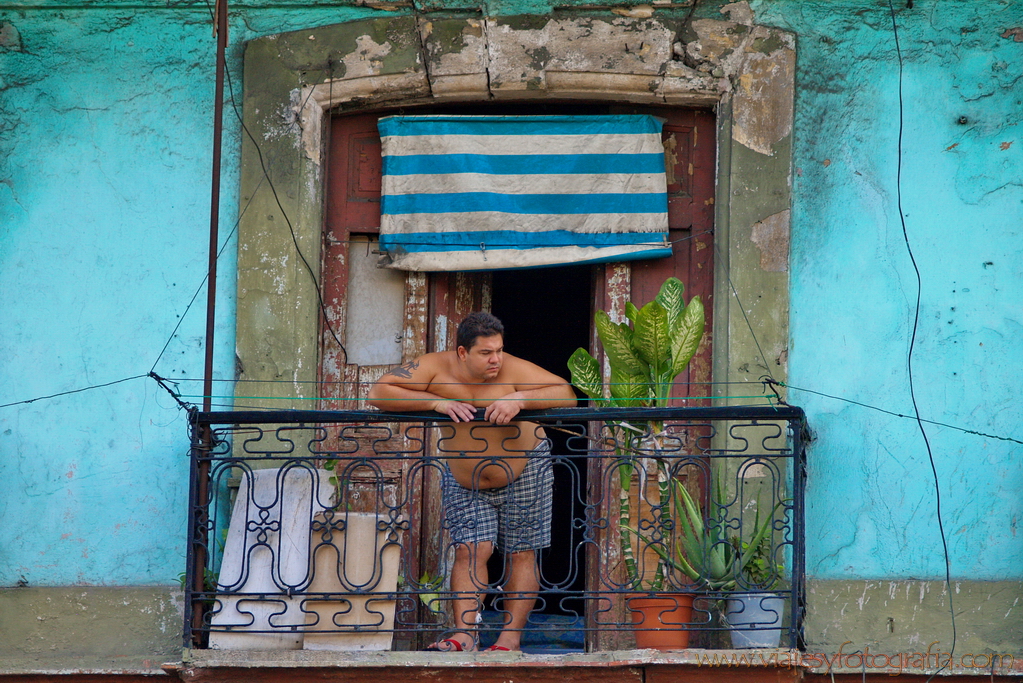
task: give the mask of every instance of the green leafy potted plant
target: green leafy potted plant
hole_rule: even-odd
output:
[[[683,297],[684,284],[674,276],[664,282],[654,300],[638,308],[630,301],[625,308],[626,322],[614,323],[605,311],[596,311],[595,325],[610,368],[610,383],[604,383],[599,362],[583,348],[577,349],[568,361],[573,383],[598,406],[627,407],[667,407],[675,378],[685,370],[698,348],[704,332],[705,318],[702,302],[695,296],[687,305]],[[606,422],[606,439],[612,443],[617,460],[620,485],[619,502],[619,536],[628,584],[636,591],[659,592],[664,588],[665,562],[659,561],[651,578],[647,578],[637,562],[630,531],[632,485],[638,476],[642,488],[649,473],[643,461],[647,456],[653,460],[657,479],[659,520],[654,525],[670,524],[671,479],[664,446],[664,426],[662,421],[654,420],[630,423],[618,419]],[[663,609],[655,619],[662,624],[666,617]],[[630,609],[638,602],[630,599]]]

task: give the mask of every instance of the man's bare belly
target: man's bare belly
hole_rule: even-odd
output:
[[[465,488],[487,489],[505,486],[516,480],[526,466],[531,453],[545,437],[545,432],[539,425],[529,422],[516,422],[500,426],[472,422],[453,425],[444,425],[438,443],[441,457],[445,458],[455,480]]]

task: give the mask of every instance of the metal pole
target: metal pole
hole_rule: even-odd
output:
[[[228,33],[228,0],[217,0],[215,14],[215,28],[217,41],[214,128],[213,144],[212,171],[208,267],[208,283],[203,400],[203,409],[206,413],[211,410],[214,336],[219,214],[220,193],[224,79],[226,67],[226,49]]]
[[[228,0],[217,0],[214,19],[214,28],[217,40],[216,58],[214,132],[212,150],[212,173],[208,265],[208,282],[203,399],[203,412],[210,412],[212,407],[213,344],[214,340],[219,215],[224,82],[226,67],[226,49],[228,34]],[[201,632],[205,617],[202,603],[195,604],[195,593],[202,593],[209,588],[205,584],[205,568],[207,560],[206,506],[208,502],[209,476],[209,455],[212,450],[212,436],[209,424],[198,425],[200,448],[191,448],[192,470],[191,475],[196,479],[190,486],[190,510],[189,551],[191,558],[186,576],[190,590],[186,601],[185,648],[201,644],[202,636]]]

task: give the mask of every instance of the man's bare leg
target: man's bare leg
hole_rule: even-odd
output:
[[[535,604],[539,589],[535,551],[531,550],[511,553],[506,557],[510,566],[508,579],[505,585],[505,594],[502,600],[502,608],[506,613],[506,622],[497,640],[490,650],[520,650],[522,630],[526,625],[530,614]]]
[[[444,651],[454,651],[458,649],[451,643],[446,641],[457,641],[461,646],[463,651],[472,651],[477,649],[476,635],[477,631],[476,617],[481,608],[479,593],[488,583],[488,575],[487,562],[493,551],[493,545],[490,541],[476,544],[456,544],[450,584],[451,590],[457,596],[452,603],[454,613],[453,618],[455,632],[448,638],[434,643],[426,648]]]

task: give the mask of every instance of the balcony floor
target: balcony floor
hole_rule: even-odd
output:
[[[798,652],[786,650],[687,650],[668,652],[633,650],[563,654],[398,652],[233,651],[194,650],[186,652],[182,663],[164,666],[166,671],[190,682],[210,681],[255,683],[286,680],[290,683],[333,681],[355,681],[368,683],[429,681],[436,683],[471,681],[478,683],[545,682],[569,683],[606,682],[666,683],[712,681],[716,683],[775,683],[800,680],[802,668],[770,663],[798,661]],[[709,665],[711,655],[719,661],[745,661],[758,663],[736,666]]]

